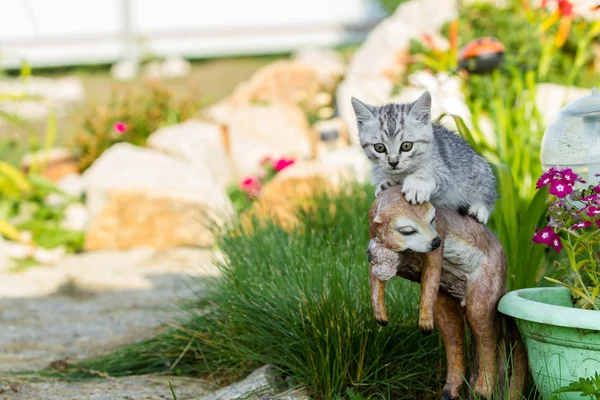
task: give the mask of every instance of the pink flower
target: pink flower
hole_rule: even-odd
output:
[[[540,189],[543,187],[548,185],[558,172],[558,171],[555,167],[551,167],[550,169],[542,174],[538,180],[536,184],[536,189]]]
[[[551,185],[554,180],[560,180],[564,183],[568,185],[573,186],[576,182],[580,182],[585,183],[585,181],[577,174],[573,172],[571,168],[561,168],[556,166],[552,167],[541,175],[536,184],[536,189],[539,189],[545,186]]]
[[[274,165],[274,169],[279,172],[288,167],[294,164],[295,160],[294,159],[280,158],[282,159],[277,160]]]
[[[536,243],[548,245],[551,245],[554,239],[558,237],[558,236],[551,227],[546,227],[542,229],[543,230],[536,231],[532,239],[533,242]]]
[[[586,183],[585,182],[578,174],[577,174],[573,172],[571,168],[565,168],[565,169],[558,171],[564,180],[568,183],[572,185],[576,182]]]
[[[552,241],[551,246],[556,252],[558,254],[561,250],[563,246],[559,236],[557,235]]]
[[[586,209],[586,215],[589,217],[594,217],[600,215],[600,207],[592,206],[588,206]]]
[[[595,193],[599,193],[600,195],[600,185],[598,185],[594,187],[593,190]]]
[[[579,222],[570,227],[571,230],[578,229],[586,228],[591,226],[592,224],[592,222],[588,221],[583,221]]]
[[[549,227],[546,227],[541,230],[536,231],[532,239],[532,242],[543,244],[551,246],[558,254],[562,248],[562,243],[559,235],[555,233],[553,229]]]
[[[549,192],[557,197],[561,199],[565,197],[573,191],[573,187],[568,183],[561,179],[552,179],[550,186]]]
[[[257,197],[260,192],[262,186],[261,183],[259,179],[255,177],[246,177],[240,184],[240,188],[244,191],[251,197]]]
[[[113,124],[113,131],[119,134],[123,134],[127,132],[128,128],[126,124],[123,122],[117,122]]]
[[[550,182],[552,178],[552,175],[548,172],[547,172],[543,174],[542,175],[538,180],[536,184],[536,189],[540,189],[545,186],[547,186]]]

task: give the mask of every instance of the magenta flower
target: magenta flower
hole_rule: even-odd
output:
[[[573,186],[576,182],[580,182],[585,183],[585,181],[577,174],[573,172],[571,168],[567,168],[551,167],[550,169],[542,174],[538,180],[536,184],[536,189],[539,189],[545,186],[551,185],[555,181],[560,181],[566,185]]]
[[[589,217],[594,217],[600,215],[600,207],[592,206],[588,206],[586,209],[586,215]]]
[[[553,166],[550,170],[542,174],[538,180],[536,184],[536,189],[540,189],[545,186],[547,186],[554,177],[555,173],[554,167]]]
[[[117,122],[113,124],[113,131],[119,134],[123,134],[127,132],[128,128],[128,126],[123,122]]]
[[[573,172],[571,168],[565,168],[565,169],[558,171],[562,177],[564,181],[572,185],[576,182],[586,183],[585,182],[578,174],[577,174]]]
[[[256,177],[246,177],[240,184],[240,188],[244,191],[251,197],[255,197],[259,195],[262,186],[260,180]]]
[[[551,246],[556,252],[558,254],[561,250],[563,246],[559,236],[557,235],[552,241]]]
[[[598,185],[594,187],[593,190],[595,193],[599,193],[600,195],[600,185]]]
[[[548,245],[552,245],[554,239],[558,237],[558,236],[551,227],[546,227],[541,230],[538,231],[537,228],[532,240],[535,244],[536,243]]]
[[[293,159],[282,158],[275,162],[274,166],[273,166],[275,170],[279,172],[295,163],[295,160]]]
[[[562,199],[572,192],[573,188],[570,184],[565,181],[561,179],[552,179],[550,186],[549,192],[557,197]]]
[[[588,221],[583,221],[579,222],[570,227],[571,230],[578,229],[586,228],[591,226],[592,224],[592,222]]]

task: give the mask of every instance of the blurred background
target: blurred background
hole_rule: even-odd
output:
[[[540,155],[543,131],[565,103],[585,95],[600,82],[600,24],[597,0],[309,0],[297,1],[263,0],[198,1],[186,0],[14,0],[0,5],[0,322],[10,328],[0,338],[2,370],[29,370],[49,366],[67,369],[68,361],[100,354],[157,333],[169,316],[158,316],[157,310],[180,296],[187,298],[203,292],[186,286],[187,275],[218,276],[213,260],[224,244],[211,226],[212,222],[251,221],[273,218],[284,233],[299,225],[298,206],[305,211],[318,190],[337,192],[349,180],[369,188],[369,166],[358,143],[354,114],[349,100],[352,95],[369,104],[413,101],[426,89],[432,94],[434,117],[460,134],[493,165],[499,181],[500,200],[489,224],[508,252],[509,289],[537,286],[552,264],[552,257],[540,247],[532,250],[530,233],[542,217],[543,207],[533,213],[535,183],[542,170]],[[338,203],[347,205],[346,235],[331,237],[327,226],[314,227],[328,239],[354,243],[363,240],[362,215],[349,211],[352,198]],[[425,393],[436,385],[429,371],[437,368],[439,352],[422,362],[423,371],[404,376]],[[353,377],[333,375],[331,387],[315,381],[307,385],[320,399],[343,393]],[[242,242],[257,259],[272,242]],[[362,244],[352,262],[364,262]],[[347,288],[348,296],[363,289]],[[363,322],[372,321],[367,310]],[[428,340],[423,346],[440,346]]]

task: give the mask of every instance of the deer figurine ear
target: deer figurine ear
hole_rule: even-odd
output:
[[[375,107],[366,104],[353,97],[352,96],[351,101],[358,123],[361,123],[369,120],[374,118],[374,113]]]
[[[426,90],[413,104],[409,114],[425,124],[429,123],[431,120],[431,107],[432,101],[430,93]]]

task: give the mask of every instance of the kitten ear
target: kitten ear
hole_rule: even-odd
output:
[[[413,104],[411,110],[409,114],[413,116],[418,120],[426,124],[431,121],[431,105],[432,101],[430,93],[426,90]]]
[[[366,104],[353,97],[352,96],[351,101],[356,117],[359,122],[364,122],[369,120],[374,117],[374,111],[375,107]]]

